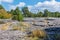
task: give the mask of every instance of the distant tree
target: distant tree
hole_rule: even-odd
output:
[[[22,21],[23,20],[23,16],[21,10],[20,12],[19,7],[18,7],[13,11],[12,12],[14,16],[13,19],[15,19],[19,21]],[[15,13],[15,14],[14,15],[14,13]]]
[[[60,13],[58,12],[53,12],[55,13],[55,17],[58,17]]]
[[[36,17],[38,16],[34,13],[31,13],[31,17]]]
[[[4,9],[5,8],[1,5],[0,4],[0,9]]]
[[[11,9],[12,10],[8,13],[12,13],[10,14],[15,15],[15,11],[14,13],[15,10]]]
[[[37,17],[43,17],[43,13],[42,12],[38,12],[37,15]]]
[[[29,12],[28,7],[23,7],[22,10],[24,16],[27,17],[31,17],[31,12]]]
[[[46,8],[44,11],[44,17],[49,17],[50,16],[49,13],[50,13]]]
[[[7,13],[10,13],[10,11],[7,11]]]

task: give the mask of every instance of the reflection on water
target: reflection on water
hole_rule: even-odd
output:
[[[46,32],[48,36],[47,35],[48,39],[49,40],[60,40],[60,27],[52,27],[54,28],[49,28],[45,29]]]

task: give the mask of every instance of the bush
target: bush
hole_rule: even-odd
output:
[[[13,16],[12,20],[16,20],[21,21],[23,20],[23,16],[21,15],[13,15],[14,17]]]
[[[36,37],[44,38],[46,35],[45,31],[41,30],[36,30],[32,31],[33,36]]]
[[[44,38],[46,37],[46,35],[45,31],[41,30],[33,30],[31,33],[31,31],[27,33],[27,37],[33,37]]]
[[[0,12],[0,18],[3,19],[7,19],[11,18],[12,15],[8,13],[3,9],[1,9]]]

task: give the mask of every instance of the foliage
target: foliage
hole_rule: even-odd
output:
[[[42,12],[38,12],[37,15],[37,17],[43,17],[43,13]]]
[[[24,17],[33,17],[33,15],[28,9],[28,7],[23,7],[22,10]]]
[[[60,13],[58,12],[51,12],[46,9],[45,8],[44,12],[39,11],[39,12],[36,13],[38,14],[30,12],[28,9],[28,7],[23,7],[22,10],[24,17],[60,17]]]
[[[0,9],[4,9],[2,5],[0,5]]]
[[[14,20],[22,21],[23,19],[23,17],[60,17],[60,12],[55,11],[57,12],[50,12],[50,11],[46,9],[42,12],[40,11],[36,13],[33,13],[29,11],[28,7],[23,7],[21,12],[21,9],[20,11],[18,6],[15,10],[11,9],[10,11],[6,11],[2,5],[0,5],[0,18],[3,19],[9,19],[10,18]]]
[[[44,11],[44,16],[47,17],[49,16],[49,12],[46,8]]]
[[[7,13],[4,9],[0,9],[0,18],[3,19],[7,19],[11,18],[11,14]]]
[[[20,12],[19,7],[17,7],[14,11],[10,12],[13,14],[13,18],[11,19],[21,21],[23,20],[23,16],[21,10]]]
[[[23,7],[22,10],[25,17],[27,17],[29,13],[28,7]]]

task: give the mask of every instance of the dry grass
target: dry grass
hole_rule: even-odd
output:
[[[16,26],[15,26],[11,29],[16,30],[21,30],[21,28]]]
[[[11,23],[5,23],[7,24],[3,24],[1,28],[1,30],[8,30],[8,28]]]
[[[21,22],[20,25],[26,27],[30,27],[30,24],[26,22]]]
[[[46,33],[42,30],[36,30],[32,31],[32,34],[36,37],[45,37],[46,35]]]
[[[32,33],[27,35],[27,37],[37,37],[42,38],[46,37],[46,35],[45,31],[41,30],[33,30]]]

